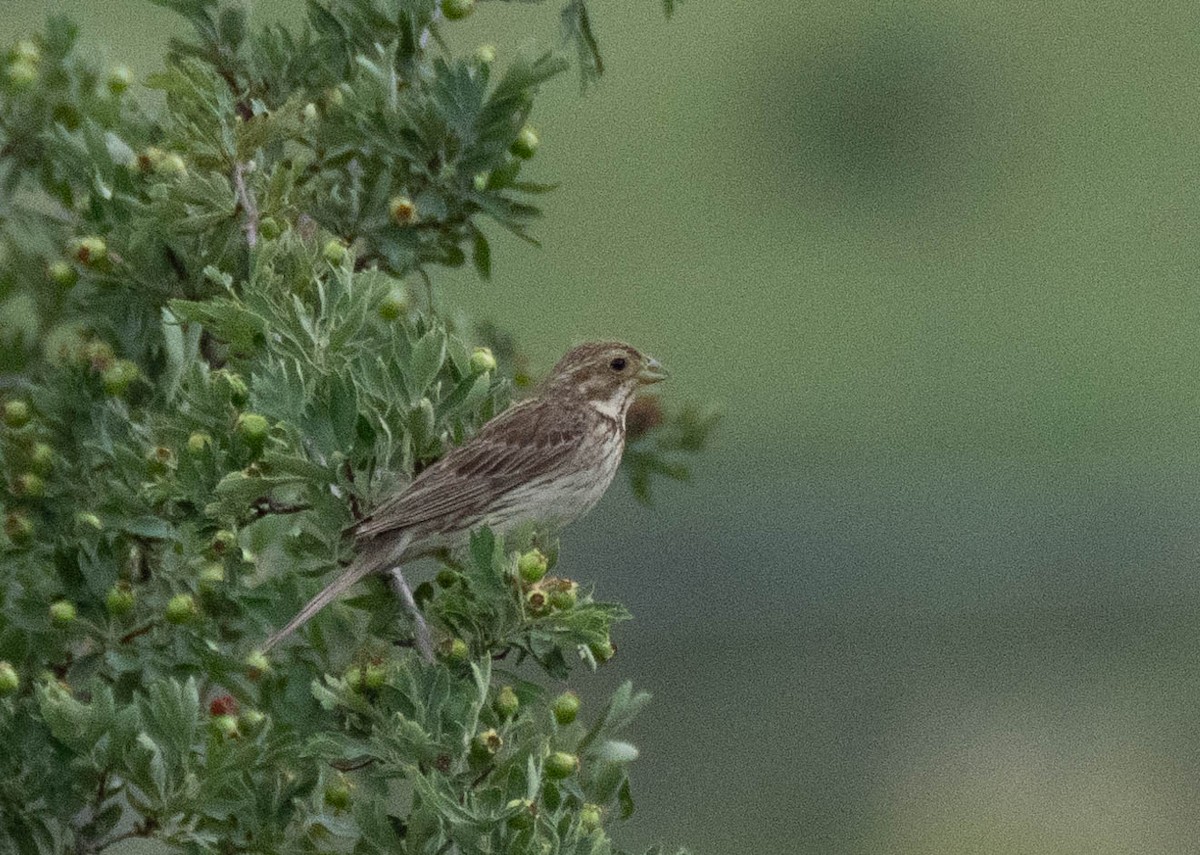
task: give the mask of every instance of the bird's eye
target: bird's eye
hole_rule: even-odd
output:
[[[613,359],[610,363],[610,367],[615,371],[619,372],[624,370],[626,366],[626,359],[619,357]]]

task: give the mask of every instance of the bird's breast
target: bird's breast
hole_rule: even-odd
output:
[[[623,432],[604,422],[595,427],[587,440],[580,443],[575,452],[562,466],[545,473],[542,477],[514,489],[505,498],[504,506],[487,515],[483,522],[500,531],[513,527],[529,520],[544,522],[554,528],[561,528],[588,512],[597,504],[611,483],[620,464],[624,445]]]

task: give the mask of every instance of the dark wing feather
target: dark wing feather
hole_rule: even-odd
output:
[[[396,529],[423,529],[429,532],[458,527],[459,521],[483,514],[507,492],[562,466],[577,449],[599,417],[591,407],[565,404],[561,399],[538,399],[519,403],[487,423],[476,435],[422,472],[404,491],[384,501],[351,530],[356,537],[365,540]]]

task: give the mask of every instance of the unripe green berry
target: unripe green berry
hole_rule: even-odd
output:
[[[11,400],[5,403],[3,410],[3,419],[6,426],[12,429],[19,429],[28,424],[32,417],[32,413],[28,403],[22,400]]]
[[[212,445],[212,439],[211,435],[205,432],[193,432],[189,437],[187,441],[187,448],[189,452],[195,455],[201,454]]]
[[[77,616],[77,611],[74,604],[65,600],[60,600],[51,604],[49,608],[49,614],[51,622],[55,625],[61,627],[66,626],[74,622]]]
[[[349,782],[340,774],[337,780],[329,783],[324,790],[324,802],[336,811],[344,811],[349,808],[351,800],[351,790]]]
[[[406,290],[400,286],[395,286],[383,297],[378,306],[377,311],[380,318],[387,321],[394,321],[406,313],[408,305],[408,296]]]
[[[488,172],[475,173],[472,180],[474,189],[478,192],[484,192],[488,188],[490,181],[492,175]]]
[[[91,512],[82,511],[75,514],[75,522],[77,527],[84,528],[89,528],[98,531],[103,530],[103,522],[96,514]]]
[[[447,567],[441,567],[435,577],[436,584],[441,588],[446,589],[451,588],[459,581],[460,577],[458,573],[452,569]]]
[[[169,448],[162,446],[158,446],[149,450],[145,457],[148,473],[152,476],[164,475],[176,465],[174,452]]]
[[[461,20],[467,17],[474,11],[475,5],[475,0],[441,0],[440,8],[445,18],[452,21]]]
[[[86,344],[83,353],[83,358],[93,371],[104,372],[113,366],[115,361],[115,355],[111,346],[106,341],[94,340]]]
[[[22,39],[15,44],[12,50],[12,56],[14,60],[24,61],[29,63],[36,64],[40,62],[42,57],[39,46],[33,41],[26,39]]]
[[[108,589],[105,600],[105,606],[110,615],[117,617],[126,615],[133,610],[135,603],[135,594],[130,588],[118,585]]]
[[[333,110],[341,107],[344,103],[344,95],[340,88],[332,87],[323,92],[323,102],[327,109]]]
[[[589,645],[589,649],[596,661],[602,663],[609,661],[615,655],[616,649],[610,640],[605,642],[593,644]]]
[[[86,266],[92,266],[105,260],[107,256],[107,245],[103,238],[96,236],[87,236],[77,239],[72,245],[72,254],[80,263]]]
[[[355,665],[348,668],[345,673],[343,678],[347,686],[353,691],[358,692],[363,690],[363,669],[359,666]]]
[[[238,720],[235,716],[227,714],[212,716],[210,719],[210,726],[215,734],[222,738],[231,739],[239,736],[238,724]]]
[[[164,616],[168,622],[178,625],[186,623],[196,616],[198,609],[194,598],[189,594],[179,594],[172,597],[167,603]]]
[[[226,574],[224,566],[218,562],[209,562],[202,567],[198,574],[198,581],[202,588],[210,590],[218,586],[225,581]]]
[[[15,495],[26,498],[35,499],[42,498],[45,494],[45,485],[43,479],[34,473],[29,472],[19,475],[15,480],[13,486],[13,491]]]
[[[20,680],[19,676],[11,663],[5,660],[0,660],[0,696],[4,696],[16,692],[20,685]]]
[[[548,569],[548,559],[541,551],[535,548],[519,556],[517,567],[522,581],[528,584],[535,584],[544,578]]]
[[[167,177],[173,177],[177,178],[186,176],[188,171],[186,163],[182,156],[173,152],[163,154],[154,165],[154,171],[158,174]]]
[[[511,686],[506,685],[501,687],[497,693],[493,703],[494,709],[501,718],[505,720],[513,718],[518,712],[520,707],[519,699],[515,691]]]
[[[151,173],[165,154],[159,147],[151,146],[137,154],[135,158],[129,165],[130,169],[138,171],[142,173]]]
[[[410,197],[401,195],[393,197],[389,202],[389,214],[392,220],[398,225],[407,225],[415,219],[416,215],[416,206]]]
[[[282,227],[278,220],[272,217],[264,217],[259,224],[259,234],[265,240],[274,240],[281,236],[282,231]]]
[[[560,586],[551,590],[549,594],[549,604],[551,608],[560,611],[566,611],[574,608],[577,603],[577,585],[573,582],[564,586]]]
[[[34,473],[41,475],[47,474],[53,467],[55,456],[53,448],[49,445],[40,441],[34,445],[30,452],[29,459],[29,466]]]
[[[38,71],[36,65],[24,60],[19,59],[12,62],[7,66],[6,73],[7,78],[14,88],[21,90],[28,88],[35,82],[38,76]]]
[[[517,811],[514,815],[510,817],[507,823],[509,827],[515,830],[524,830],[533,827],[536,815],[536,806],[530,799],[512,799],[506,805],[506,809]]]
[[[106,394],[115,397],[123,395],[134,381],[140,376],[140,370],[136,364],[128,360],[118,359],[102,373],[102,384]]]
[[[315,103],[310,102],[305,105],[302,111],[302,117],[305,122],[310,122],[315,121],[318,117],[318,109]]]
[[[601,806],[591,803],[584,803],[581,808],[579,815],[581,827],[585,830],[590,831],[600,827],[603,819],[603,811]]]
[[[343,240],[335,238],[330,238],[323,247],[323,256],[327,262],[335,266],[340,266],[344,261],[348,254],[348,248]]]
[[[491,350],[485,347],[478,347],[474,349],[470,358],[470,366],[472,371],[477,374],[487,372],[491,372],[495,370],[497,366],[497,362]]]
[[[213,536],[209,544],[209,551],[213,554],[219,556],[224,555],[231,551],[237,544],[237,535],[232,531],[223,529],[217,531]]]
[[[579,761],[576,755],[566,752],[558,751],[550,754],[546,759],[543,767],[547,778],[551,780],[561,780],[575,773],[579,766]]]
[[[474,59],[479,63],[483,65],[488,65],[495,61],[496,57],[496,49],[494,45],[486,43],[478,46],[474,53]]]
[[[463,639],[455,637],[455,638],[446,639],[440,646],[439,652],[444,660],[451,663],[458,663],[465,662],[469,656],[469,647]]]
[[[47,270],[48,276],[53,282],[61,287],[66,288],[72,287],[78,281],[78,273],[74,266],[64,260],[58,260],[48,265]]]
[[[246,657],[245,662],[248,676],[253,680],[257,680],[263,675],[270,672],[271,668],[270,661],[262,651],[254,651]]]
[[[369,663],[363,671],[363,685],[365,689],[372,691],[376,691],[384,686],[388,672],[382,663]]]
[[[126,66],[121,65],[114,67],[109,71],[106,83],[109,90],[113,95],[119,95],[127,91],[133,81],[133,72]]]
[[[262,415],[255,413],[244,413],[237,419],[237,429],[243,438],[252,445],[259,445],[263,443],[269,434],[270,426],[269,421]]]
[[[510,146],[510,152],[521,159],[527,160],[533,157],[540,144],[540,139],[535,129],[529,125],[525,125],[520,130]]]
[[[573,691],[565,691],[556,698],[552,708],[555,719],[559,725],[568,725],[575,721],[577,715],[581,705],[579,697]]]
[[[488,729],[476,735],[472,743],[472,754],[478,759],[494,757],[503,748],[503,739],[495,729]]]
[[[238,720],[239,726],[246,731],[252,733],[258,730],[265,722],[267,718],[266,714],[257,709],[252,708],[246,710],[239,715]]]
[[[32,542],[34,533],[34,524],[25,514],[17,511],[12,511],[7,514],[4,527],[5,533],[13,544],[19,546],[26,546]]]
[[[198,613],[198,607],[193,596],[189,594],[180,594],[172,597],[167,603],[164,614],[166,620],[173,624],[180,625],[191,621]]]

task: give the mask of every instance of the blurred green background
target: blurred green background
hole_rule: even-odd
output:
[[[707,853],[1194,853],[1199,838],[1200,482],[1200,307],[1194,283],[1199,270],[1200,6],[1190,2],[831,2],[687,3],[668,24],[655,1],[593,3],[609,74],[581,101],[575,81],[563,77],[534,113],[544,143],[533,172],[563,186],[547,199],[540,252],[498,235],[494,283],[444,276],[444,299],[514,329],[544,370],[573,341],[616,335],[650,350],[674,371],[668,398],[722,401],[727,412],[715,449],[698,463],[692,485],[662,485],[656,509],[637,507],[622,485],[565,538],[567,571],[630,605],[638,618],[617,638],[622,654],[596,677],[577,681],[594,694],[628,676],[658,697],[636,732],[645,758],[636,772],[640,809],[623,836],[630,845],[664,839]],[[84,22],[87,39],[144,74],[153,70],[175,20],[138,0],[10,1],[3,8],[13,37],[64,8]],[[490,3],[448,33],[457,45],[496,42],[502,61],[521,45],[555,42],[557,8]],[[258,4],[262,16],[294,15],[296,1]]]

